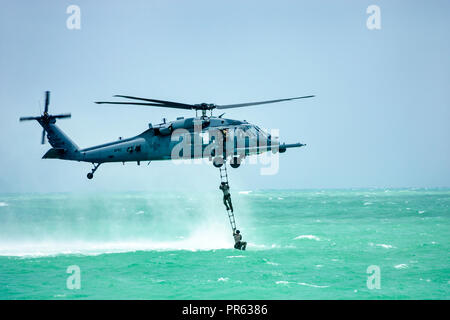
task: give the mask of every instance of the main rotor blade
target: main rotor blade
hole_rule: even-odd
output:
[[[315,96],[313,95],[308,95],[310,96],[305,96],[299,97],[289,98],[273,100],[264,101],[256,102],[243,103],[239,104],[223,105],[216,105],[216,108],[219,109],[223,109],[234,108],[250,106],[257,105],[274,103],[299,99],[310,98]]]
[[[99,104],[111,104],[130,105],[138,105],[147,106],[166,107],[170,108],[187,109],[191,109],[194,107],[189,105],[183,106],[166,104],[148,103],[128,102],[113,102],[103,101],[99,101],[94,103]]]
[[[41,118],[42,117],[21,117],[20,116],[19,121],[37,120]]]
[[[195,106],[188,104],[182,103],[169,101],[152,99],[129,96],[119,95],[114,95],[114,97],[119,97],[131,99],[146,101],[159,103],[161,104],[175,106],[179,106],[183,108],[192,108]]]
[[[46,91],[45,103],[45,107],[44,112],[46,113],[48,112],[48,108],[50,101],[50,92],[48,91]]]
[[[45,129],[44,131],[43,129],[42,134],[41,144],[45,144]]]

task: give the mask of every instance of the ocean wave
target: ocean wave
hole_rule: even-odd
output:
[[[305,283],[297,283],[300,285],[312,287],[319,288],[326,288],[330,286],[323,286],[311,284]]]
[[[186,240],[162,242],[144,241],[122,241],[100,242],[80,242],[76,241],[70,242],[50,242],[10,244],[0,244],[0,256],[33,257],[67,255],[95,255],[144,251],[207,251],[219,249],[233,249],[232,244],[227,241],[197,241],[197,239],[186,239]]]
[[[394,268],[399,269],[404,269],[408,268],[408,265],[406,264],[397,264],[399,265],[395,265]]]
[[[386,249],[390,249],[395,248],[393,245],[385,244],[379,244],[369,243],[370,246],[374,246],[381,247]]]
[[[267,264],[277,266],[280,264],[278,263],[272,262],[264,258],[263,257],[263,261]]]
[[[305,286],[317,288],[327,288],[330,286],[324,286],[312,284],[301,282],[297,282],[281,281],[277,281],[274,283],[279,284],[285,284],[283,285],[291,284],[295,284]]]
[[[217,281],[220,282],[225,282],[229,280],[229,278],[225,277],[220,277],[220,279],[219,277]]]
[[[322,240],[320,238],[314,235],[301,235],[296,237],[295,236],[294,240],[304,239],[308,239],[318,241]]]
[[[81,255],[92,256],[106,254],[122,253],[144,251],[189,251],[193,252],[200,251],[225,250],[234,250],[232,240],[218,238],[205,241],[203,237],[192,237],[184,239],[183,237],[177,237],[176,241],[153,241],[149,240],[117,241],[94,242],[88,241],[71,241],[65,242],[61,241],[41,242],[4,243],[0,243],[0,256],[23,257],[36,257],[66,255]],[[281,246],[277,244],[267,245],[250,243],[246,246],[254,251],[271,250],[281,248],[292,248],[292,246]],[[241,255],[232,255],[225,258],[244,258],[247,256]]]
[[[8,206],[8,204],[4,202],[0,202],[0,207],[4,207]]]

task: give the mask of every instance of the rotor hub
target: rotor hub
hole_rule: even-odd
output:
[[[203,103],[199,104],[195,104],[193,107],[193,109],[198,110],[211,110],[217,107],[216,106],[215,104],[214,104]]]

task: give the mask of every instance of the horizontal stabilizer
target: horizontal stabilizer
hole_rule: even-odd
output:
[[[45,159],[60,159],[62,155],[66,152],[66,149],[60,148],[50,148],[42,158]]]

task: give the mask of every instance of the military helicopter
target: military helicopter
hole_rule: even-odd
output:
[[[45,92],[45,105],[43,115],[36,117],[21,117],[19,121],[36,120],[43,128],[41,143],[45,144],[45,133],[52,148],[44,154],[43,159],[58,159],[92,163],[93,169],[87,175],[87,179],[92,179],[94,174],[101,164],[116,162],[136,162],[139,166],[141,161],[153,161],[160,160],[208,158],[214,166],[220,168],[229,158],[231,167],[238,168],[245,157],[251,155],[270,151],[284,153],[288,148],[301,147],[305,145],[300,143],[286,144],[280,144],[277,138],[250,122],[223,118],[224,113],[218,116],[213,116],[213,109],[220,110],[281,102],[314,97],[313,95],[282,99],[226,105],[220,105],[204,103],[196,104],[191,104],[121,95],[115,95],[116,98],[128,99],[128,101],[97,101],[96,104],[134,105],[195,110],[196,117],[187,118],[179,117],[174,121],[165,121],[155,125],[149,124],[149,129],[136,136],[107,143],[87,148],[81,149],[56,125],[56,119],[70,118],[71,114],[50,115],[48,112],[50,100],[50,91]],[[201,116],[197,115],[201,110]]]

